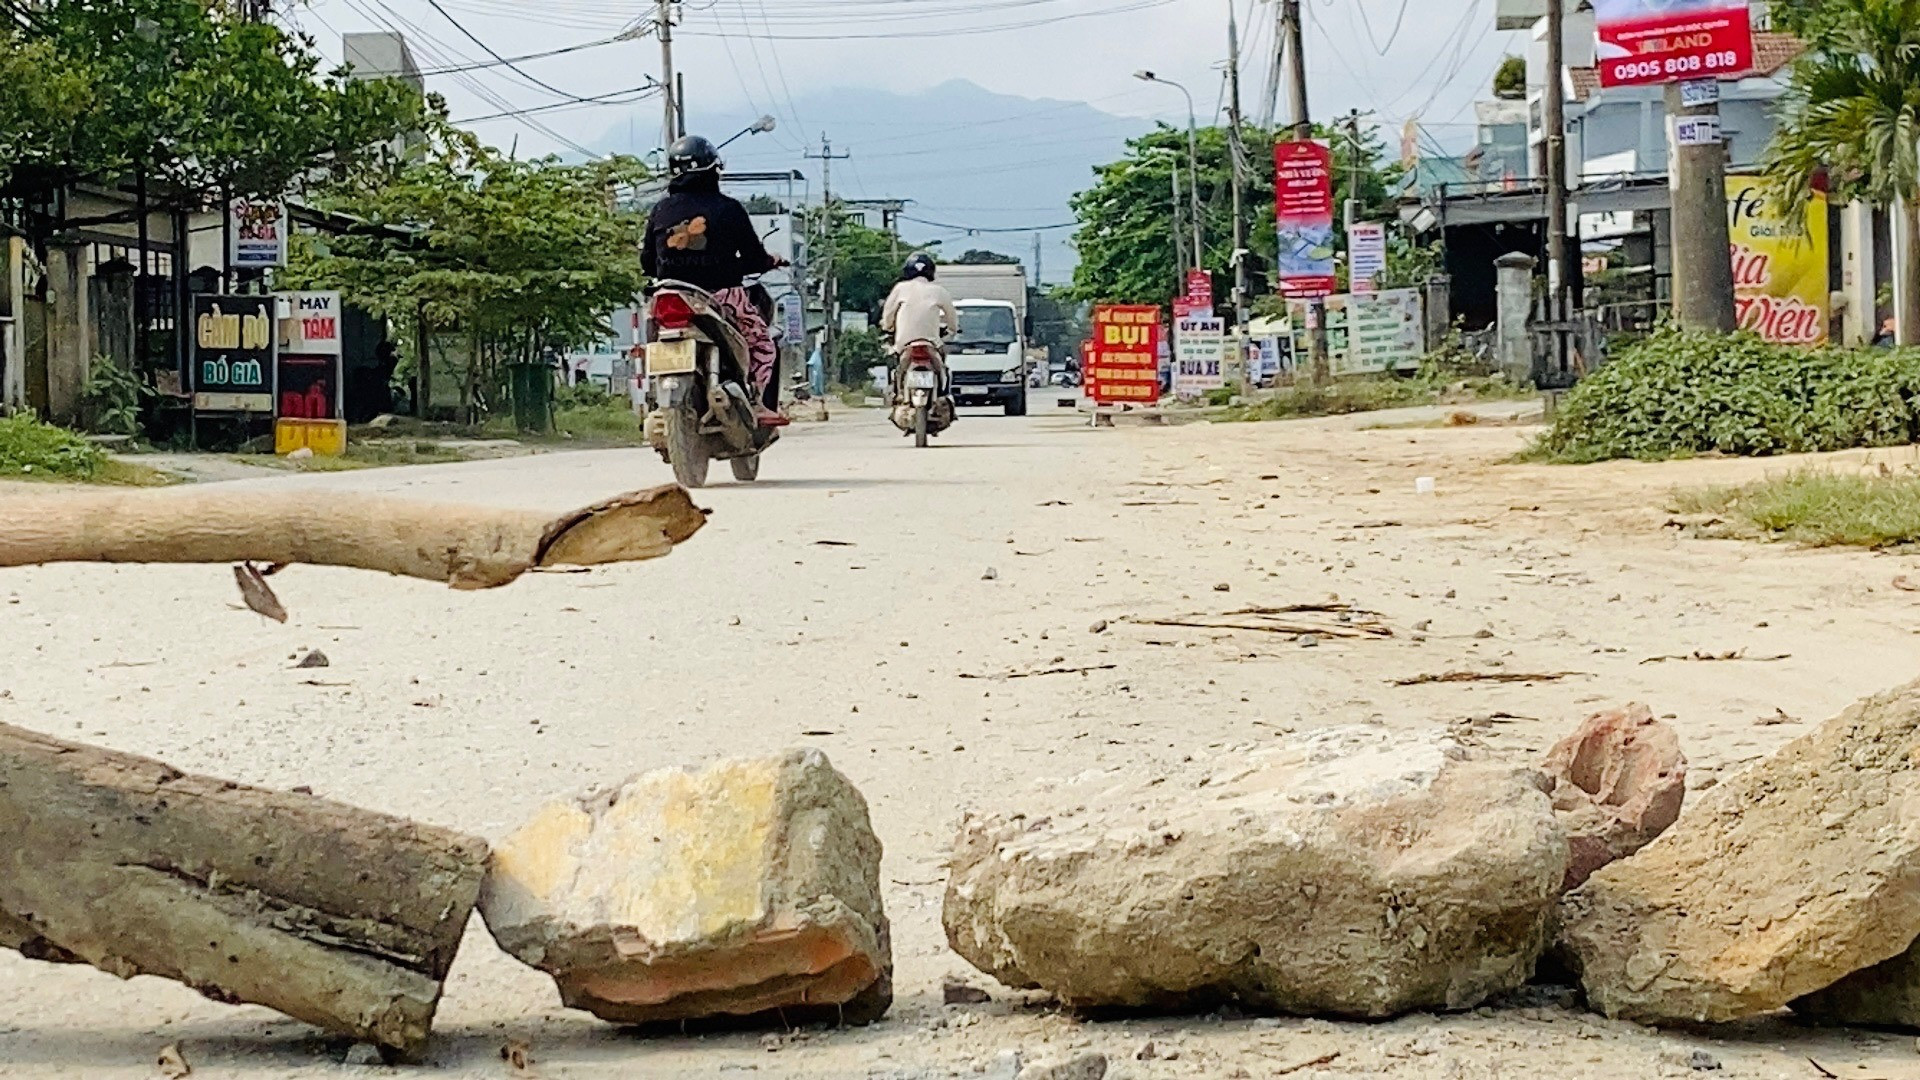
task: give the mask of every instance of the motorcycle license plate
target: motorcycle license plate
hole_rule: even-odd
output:
[[[647,361],[649,373],[653,375],[690,373],[697,369],[697,341],[690,339],[654,342],[647,346]]]
[[[921,369],[909,370],[908,377],[908,384],[911,388],[932,390],[936,385],[936,374],[933,370]]]

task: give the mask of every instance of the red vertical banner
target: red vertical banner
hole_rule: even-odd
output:
[[[1203,317],[1210,315],[1215,305],[1212,275],[1203,268],[1188,271],[1186,293],[1183,299],[1189,315],[1199,315]]]
[[[1277,270],[1284,296],[1291,299],[1325,297],[1335,292],[1334,194],[1331,150],[1319,141],[1284,141],[1275,145],[1276,181]]]
[[[1743,0],[1593,0],[1598,41],[1596,60],[1602,87],[1629,86],[1692,80],[1734,78],[1749,72],[1753,66],[1754,48],[1749,5]]]
[[[1127,404],[1154,405],[1160,397],[1159,362],[1162,311],[1155,305],[1103,305],[1096,307],[1093,318],[1093,337],[1083,345],[1083,370],[1087,395],[1099,405]]]

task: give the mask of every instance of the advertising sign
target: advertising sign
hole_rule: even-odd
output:
[[[289,308],[289,317],[280,321],[279,346],[275,362],[275,414],[279,420],[338,421],[343,419],[343,378],[341,336],[341,295],[337,291],[281,293]]]
[[[1386,269],[1386,230],[1384,225],[1355,223],[1348,228],[1349,271],[1350,292],[1367,293],[1374,291],[1374,281]]]
[[[1082,367],[1087,395],[1098,405],[1130,404],[1153,405],[1160,399],[1159,356],[1164,343],[1161,339],[1161,310],[1156,306],[1124,305],[1102,305],[1095,308],[1092,327],[1093,337],[1083,345]]]
[[[277,200],[256,200],[237,198],[230,203],[231,233],[230,265],[235,268],[252,269],[285,266],[287,253],[288,220],[284,202]]]
[[[1334,375],[1372,374],[1417,368],[1425,351],[1421,293],[1416,289],[1393,289],[1370,294],[1338,295],[1326,299],[1328,356],[1330,368]],[[1296,336],[1294,345],[1297,355],[1307,355],[1305,302],[1291,304]]]
[[[1675,145],[1682,147],[1719,146],[1723,142],[1720,116],[1685,116],[1672,118]]]
[[[1223,319],[1191,317],[1176,321],[1174,350],[1173,394],[1181,398],[1202,396],[1208,390],[1223,386],[1225,382],[1223,366],[1226,350],[1225,325]]]
[[[195,410],[209,412],[272,412],[274,405],[272,384],[275,348],[275,298],[261,295],[233,296],[197,294],[192,297],[193,337],[190,371]]]
[[[1202,269],[1188,270],[1186,293],[1182,299],[1183,304],[1176,305],[1176,309],[1184,307],[1184,316],[1211,317],[1214,312],[1214,298],[1212,277],[1210,273]]]
[[[1757,176],[1730,175],[1727,179],[1728,208],[1738,326],[1775,343],[1812,346],[1827,341],[1829,320],[1828,243],[1828,212],[1825,192],[1814,192],[1802,220],[1776,207],[1766,194],[1764,180]]]
[[[1323,297],[1332,294],[1336,286],[1332,157],[1328,146],[1316,141],[1283,141],[1275,145],[1276,179],[1276,221],[1278,245],[1277,268],[1283,295],[1291,299]]]
[[[1732,78],[1748,72],[1753,66],[1753,43],[1749,5],[1743,0],[1592,0],[1598,32],[1597,62],[1602,87],[1643,85],[1712,78]]]

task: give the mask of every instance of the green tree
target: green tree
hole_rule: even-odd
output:
[[[809,238],[813,264],[809,269],[815,274],[832,274],[837,284],[839,304],[843,311],[864,311],[877,319],[886,297],[898,277],[899,268],[910,255],[930,248],[898,241],[891,233],[864,225],[838,209],[830,217],[820,208],[802,212],[801,224]],[[826,220],[833,222],[830,242],[823,234]]]
[[[996,252],[978,249],[970,249],[950,260],[952,264],[965,265],[1016,265],[1020,262],[1019,258]]]
[[[1189,201],[1186,132],[1163,126],[1128,143],[1126,157],[1095,169],[1095,184],[1074,197],[1072,205],[1080,224],[1074,242],[1080,256],[1072,290],[1073,298],[1093,302],[1162,303],[1179,289],[1171,203],[1171,172],[1178,168],[1182,187],[1182,221]],[[1205,128],[1196,133],[1206,268],[1223,273],[1229,269],[1232,249],[1231,172],[1226,128]],[[1328,140],[1334,151],[1336,205],[1342,205],[1357,174],[1360,219],[1387,217],[1393,207],[1389,193],[1398,168],[1381,168],[1382,146],[1377,135],[1365,130],[1356,146],[1346,132],[1318,129],[1315,136]],[[1251,226],[1247,240],[1252,251],[1271,253],[1275,247],[1272,133],[1248,127],[1243,134],[1248,170],[1246,200]]]
[[[423,320],[429,334],[453,332],[466,336],[471,360],[462,382],[468,405],[481,404],[498,385],[503,364],[536,360],[545,349],[585,344],[611,333],[610,312],[632,301],[645,283],[639,257],[645,218],[618,197],[648,175],[640,161],[625,157],[568,166],[557,159],[515,160],[482,145],[469,134],[442,124],[434,127],[428,153],[383,182],[343,185],[322,200],[324,206],[369,223],[369,227],[297,249],[287,277],[299,288],[340,288],[349,300],[411,328]]]
[[[1506,56],[1502,61],[1494,77],[1492,88],[1495,97],[1504,100],[1524,100],[1527,93],[1527,72],[1524,58],[1517,56]]]
[[[1782,119],[1765,159],[1773,195],[1803,213],[1817,181],[1824,177],[1831,191],[1841,199],[1866,199],[1886,207],[1900,200],[1909,236],[1920,236],[1920,0],[1828,0],[1820,14],[1827,22],[1814,49],[1796,63],[1780,111]],[[1911,285],[1895,299],[1901,318],[1901,345],[1920,344],[1920,289]],[[1903,280],[1920,282],[1920,245],[1907,245]]]
[[[408,89],[394,81],[353,82],[340,70],[321,75],[314,45],[269,23],[243,19],[227,4],[190,0],[67,0],[35,8],[30,17],[0,28],[0,195],[44,193],[83,179],[115,182],[137,172],[178,197],[208,199],[221,192],[274,196],[299,186],[319,168],[336,174],[386,156],[389,141],[419,123],[423,102]]]

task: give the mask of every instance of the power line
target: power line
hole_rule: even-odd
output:
[[[901,219],[930,227],[957,231],[966,235],[1037,232],[1079,228],[1081,223],[1077,221],[1056,224],[997,227],[972,226],[933,221],[902,214]]]
[[[591,99],[585,98],[560,89],[527,73],[508,58],[501,55],[470,31],[449,13],[439,0],[425,0],[428,4],[465,37],[485,52],[496,61],[529,82],[560,97],[583,103],[592,103]]]

